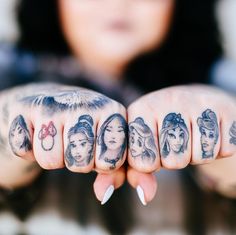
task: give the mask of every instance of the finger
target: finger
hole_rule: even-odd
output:
[[[64,158],[65,164],[70,171],[84,173],[90,172],[94,167],[94,153],[95,141],[96,125],[97,121],[96,118],[93,118],[93,114],[82,114],[80,115],[76,114],[68,116],[65,121],[64,132]]]
[[[214,111],[217,109],[211,108],[205,108],[205,107],[199,112],[198,110],[191,115],[194,117],[192,121],[193,143],[192,159],[191,162],[193,164],[202,164],[212,162],[217,157],[219,152],[221,139],[220,130],[219,115]]]
[[[145,105],[137,104],[139,105],[134,104],[130,106],[128,110],[129,128],[129,142],[128,161],[130,166],[138,171],[143,172],[149,173],[154,171],[160,168],[160,159],[158,143],[158,133],[156,120],[153,116],[153,112]],[[143,112],[144,109],[147,112]]]
[[[103,112],[98,124],[97,133],[98,131],[97,138],[95,160],[95,165],[98,170],[109,171],[117,169],[123,164],[126,158],[127,150],[127,130],[126,111],[124,107],[116,103],[113,107],[108,108]]]
[[[143,173],[140,172],[130,167],[129,166],[127,173],[127,179],[131,186],[135,188],[136,188],[138,196],[143,205],[145,205],[153,199],[156,193],[157,189],[157,182],[154,175],[153,174]]]
[[[56,116],[58,117],[50,119],[41,117],[33,120],[39,120],[34,123],[33,124],[35,128],[34,134],[33,147],[35,157],[40,166],[45,169],[54,169],[61,168],[64,166],[63,157],[63,139],[62,135],[63,131],[63,126],[60,120],[62,120],[60,116]]]
[[[9,130],[9,136],[8,134],[10,147],[12,151],[15,155],[27,160],[35,160],[34,157],[32,149],[32,141],[33,131],[32,124],[29,119],[24,115],[24,116],[20,114],[16,115],[11,123]]]
[[[94,191],[97,198],[101,203],[103,205],[109,200],[113,193],[115,189],[119,188],[124,182],[125,180],[125,171],[124,167],[122,167],[119,169],[109,174],[105,174],[99,173],[98,174],[94,183]]]

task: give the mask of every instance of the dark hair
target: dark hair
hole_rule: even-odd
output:
[[[214,14],[214,7],[216,0],[176,0],[176,7],[172,27],[164,43],[161,48],[138,58],[129,65],[126,76],[130,81],[141,87],[144,91],[149,91],[166,86],[178,84],[183,84],[195,82],[206,82],[209,75],[209,69],[212,64],[220,54],[221,50],[218,40],[219,39]],[[18,7],[17,15],[20,31],[20,38],[18,43],[18,47],[30,50],[34,52],[46,52],[58,54],[69,54],[69,49],[61,31],[58,11],[57,0],[20,0]]]

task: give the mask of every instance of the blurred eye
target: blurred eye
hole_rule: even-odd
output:
[[[76,146],[76,145],[71,143],[70,146],[71,148],[75,148]]]
[[[170,138],[174,138],[175,139],[176,138],[174,134],[169,133],[168,135]]]
[[[206,132],[203,130],[202,129],[201,134],[204,136],[206,136]]]
[[[132,137],[131,136],[130,141],[133,145],[134,143],[134,138]]]
[[[83,147],[87,146],[86,145],[86,142],[82,142],[81,145]]]
[[[22,129],[21,128],[18,132],[20,135],[22,133]]]
[[[211,133],[209,134],[209,138],[214,139],[214,135],[215,134]]]
[[[111,129],[106,128],[105,130],[108,132],[111,132]]]
[[[142,147],[142,143],[139,139],[138,141],[138,146],[141,147]]]
[[[178,136],[183,139],[184,137],[184,133],[182,133]]]

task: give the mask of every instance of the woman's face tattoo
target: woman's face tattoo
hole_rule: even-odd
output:
[[[112,150],[116,150],[120,148],[124,142],[126,135],[125,137],[125,132],[124,127],[118,118],[115,118],[106,126],[104,134],[104,142],[107,147],[107,149]]]
[[[93,146],[89,141],[86,135],[82,133],[78,133],[71,135],[69,139],[69,143],[71,152],[71,156],[75,159],[77,163],[81,163],[88,160],[89,157],[91,153]]]

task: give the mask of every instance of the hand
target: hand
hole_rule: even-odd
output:
[[[185,86],[173,87],[154,92],[144,96],[129,106],[128,110],[129,128],[129,146],[128,161],[130,166],[127,173],[128,181],[133,187],[138,188],[138,193],[141,201],[145,204],[154,198],[157,187],[156,181],[151,173],[157,171],[161,168],[172,169],[180,169],[185,167],[189,164],[200,164],[209,163],[218,158],[234,156],[236,152],[236,99],[218,89],[208,86],[193,85],[195,86]]]
[[[19,96],[9,104],[9,141],[10,147],[15,155],[28,160],[36,160],[39,165],[45,169],[54,169],[66,167],[71,171],[81,173],[85,173],[95,170],[99,173],[95,182],[94,188],[97,198],[104,203],[111,195],[115,188],[121,186],[125,179],[125,175],[124,171],[121,167],[126,159],[127,135],[126,109],[119,103],[93,91],[80,88],[54,85],[30,85],[29,87],[21,90],[24,95]]]

